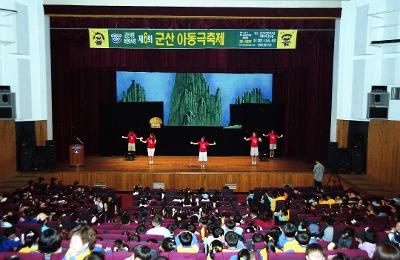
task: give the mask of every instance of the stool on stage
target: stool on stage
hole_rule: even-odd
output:
[[[73,144],[69,146],[69,165],[72,166],[84,166],[85,162],[84,153],[84,145],[82,144]]]

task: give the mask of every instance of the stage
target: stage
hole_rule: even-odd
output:
[[[216,157],[210,156],[205,169],[200,169],[196,156],[155,156],[155,165],[149,165],[147,156],[137,156],[135,160],[129,161],[122,157],[101,157],[94,156],[86,158],[85,167],[70,167],[66,165],[61,165],[53,172],[45,175],[46,179],[56,177],[68,184],[78,181],[85,185],[104,185],[120,191],[130,191],[134,185],[139,184],[145,186],[163,185],[165,189],[172,188],[180,189],[188,187],[192,188],[219,189],[228,184],[235,186],[237,192],[244,192],[257,187],[280,187],[286,184],[297,186],[308,186],[313,185],[312,164],[290,159],[275,159],[263,162],[258,161],[256,166],[251,165],[251,156]]]
[[[108,157],[92,156],[86,158],[84,167],[70,167],[65,165],[60,168],[64,171],[77,171],[81,172],[104,171],[118,171],[134,173],[153,173],[192,172],[299,172],[310,171],[312,164],[307,164],[300,161],[288,159],[274,159],[263,162],[258,160],[257,165],[251,165],[251,156],[209,156],[206,169],[200,169],[197,156],[155,156],[155,164],[149,165],[147,156],[139,155],[132,161],[127,160],[123,157],[114,156]]]

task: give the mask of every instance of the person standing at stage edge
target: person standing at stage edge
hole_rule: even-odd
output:
[[[132,160],[135,156],[136,147],[135,145],[136,139],[141,139],[136,136],[136,135],[132,129],[130,129],[128,135],[126,136],[122,136],[123,139],[128,139],[128,152],[127,157],[130,157],[131,155]]]
[[[246,141],[250,141],[251,142],[250,155],[252,159],[252,165],[256,165],[257,159],[258,155],[259,157],[258,142],[262,142],[262,139],[257,137],[257,134],[254,132],[253,132],[251,137],[248,138],[244,137],[245,142]]]
[[[322,190],[322,186],[324,171],[325,169],[323,165],[318,160],[314,162],[316,163],[315,164],[313,168],[314,178],[314,180],[315,186],[318,191],[320,191]]]
[[[203,169],[205,168],[205,165],[208,159],[207,158],[207,146],[211,146],[216,145],[216,144],[215,140],[213,143],[209,143],[206,141],[204,135],[199,142],[190,142],[191,145],[198,145],[199,147],[199,158],[200,168]]]
[[[140,138],[140,141],[144,143],[147,143],[147,151],[149,159],[149,164],[154,164],[155,144],[156,146],[157,141],[155,135],[152,133],[151,132],[149,136],[145,141],[141,140],[144,138]]]
[[[267,134],[264,134],[262,135],[269,138],[269,140],[270,158],[274,158],[274,152],[277,148],[277,139],[283,137],[283,135],[279,135],[274,132],[274,130],[271,130],[271,132]]]

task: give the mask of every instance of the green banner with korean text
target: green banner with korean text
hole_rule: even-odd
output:
[[[296,49],[297,30],[278,30],[236,29],[230,29],[228,30],[216,29],[205,30],[199,29],[107,29],[91,28],[89,31],[89,42],[90,48],[131,48],[144,49],[148,48],[161,49],[197,49],[204,48],[237,49]]]

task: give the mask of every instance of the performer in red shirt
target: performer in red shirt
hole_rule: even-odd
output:
[[[137,138],[138,139],[141,139],[139,138],[138,138],[132,129],[130,129],[128,134],[126,135],[128,136],[122,136],[123,139],[128,139],[128,152],[127,156],[132,156],[132,158],[134,158],[136,149],[135,143]]]
[[[149,164],[154,164],[154,160],[155,146],[157,141],[155,135],[152,133],[151,132],[149,136],[144,142],[142,137],[140,140],[141,142],[146,143],[147,143],[147,151],[149,159]]]
[[[205,137],[203,136],[200,141],[196,142],[190,142],[190,144],[195,145],[199,145],[199,158],[200,166],[202,169],[205,168],[205,164],[207,160],[207,146],[212,146],[217,144],[215,142],[211,143],[207,143],[209,142],[205,141]]]
[[[274,158],[274,150],[277,149],[277,139],[283,137],[283,135],[279,135],[274,132],[274,130],[271,130],[271,132],[267,134],[264,134],[262,135],[269,138],[269,140],[270,158]]]
[[[262,142],[262,139],[257,137],[257,134],[254,132],[253,132],[251,137],[248,138],[244,137],[245,142],[246,141],[250,141],[251,146],[250,151],[250,155],[252,159],[252,165],[256,165],[257,159],[258,155],[259,157],[258,142]]]

